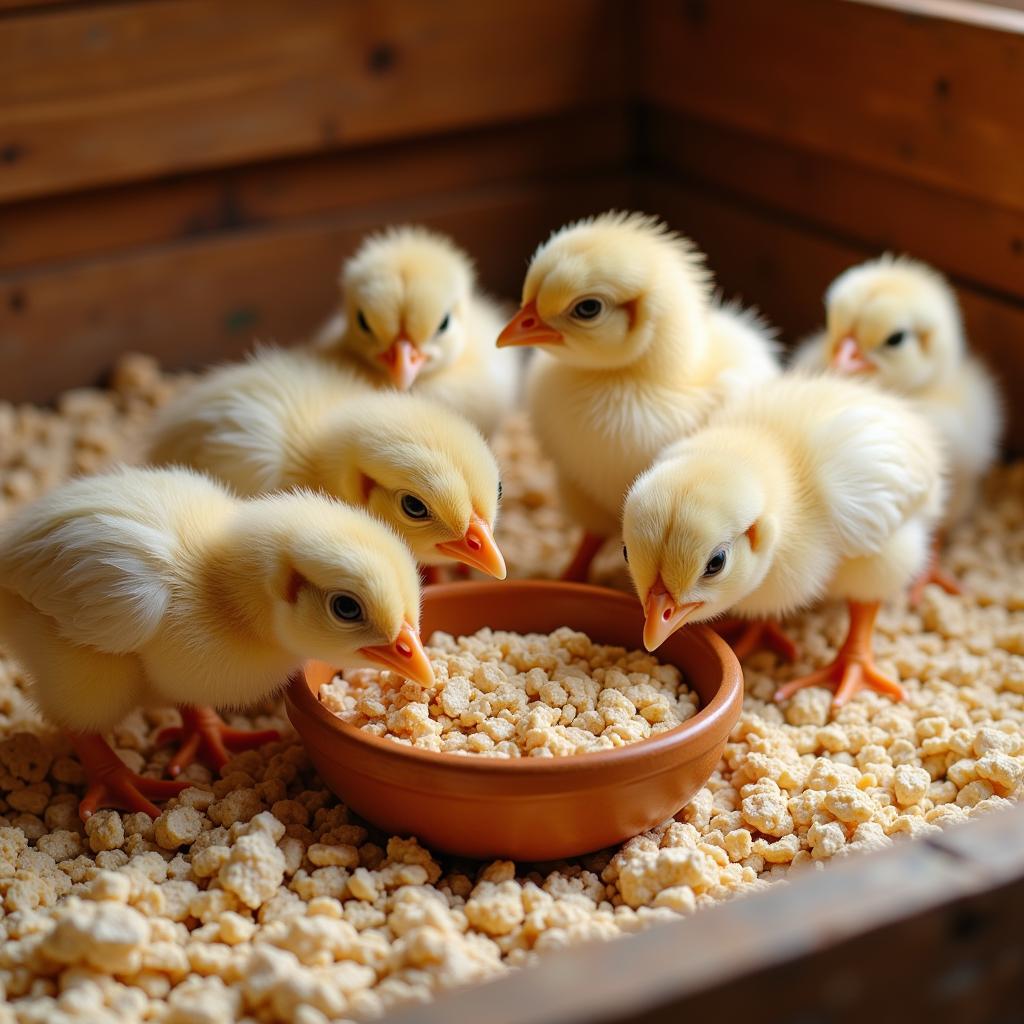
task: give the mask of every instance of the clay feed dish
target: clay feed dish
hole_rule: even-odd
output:
[[[324,781],[355,811],[388,833],[415,836],[427,846],[450,853],[484,859],[503,857],[526,861],[562,859],[609,846],[648,829],[678,812],[705,783],[718,761],[742,705],[742,673],[732,650],[709,628],[697,625],[680,630],[656,652],[659,660],[678,666],[688,686],[699,694],[702,709],[682,726],[611,751],[554,758],[499,759],[423,751],[368,734],[344,722],[318,703],[319,687],[332,673],[317,662],[293,680],[287,695],[287,712]],[[602,643],[640,648],[644,615],[635,597],[597,587],[541,581],[455,583],[425,588],[421,630],[425,639],[438,629],[457,635],[471,634],[484,626],[524,633],[547,633],[567,625]]]

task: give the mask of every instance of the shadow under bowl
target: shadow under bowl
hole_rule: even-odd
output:
[[[565,757],[506,759],[425,751],[372,735],[344,722],[318,702],[319,688],[333,673],[316,662],[294,678],[286,695],[287,712],[324,782],[354,811],[391,835],[414,836],[433,849],[467,857],[543,861],[575,856],[621,842],[675,815],[707,781],[740,714],[743,692],[742,670],[729,646],[708,627],[693,624],[677,632],[655,653],[660,661],[678,666],[687,685],[700,696],[700,711],[684,724],[655,736],[611,750]],[[460,637],[486,626],[499,630],[547,633],[566,625],[602,643],[642,649],[643,612],[636,597],[592,586],[548,581],[448,583],[424,588],[421,633],[426,639],[437,629]]]

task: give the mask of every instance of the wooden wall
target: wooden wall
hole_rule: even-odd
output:
[[[823,290],[841,269],[886,250],[912,253],[950,274],[958,288],[972,340],[996,367],[1008,391],[1024,391],[1024,12],[955,0],[886,0],[881,4],[828,0],[646,0],[636,47],[647,56],[642,69],[643,117],[640,202],[684,228],[705,249],[722,289],[757,305],[793,341],[821,324]],[[1011,401],[1013,450],[1024,451],[1024,419]]]
[[[515,295],[525,261],[538,239],[569,217],[628,200],[626,171],[630,138],[624,102],[623,7],[614,0],[517,0],[516,4],[421,0],[159,1],[4,5],[0,10],[0,375],[3,397],[47,399],[64,388],[92,381],[125,348],[154,352],[168,365],[196,364],[238,353],[256,336],[290,342],[306,334],[332,309],[339,263],[366,231],[394,221],[423,220],[451,233],[477,256],[487,286]]]
[[[570,217],[615,205],[637,205],[663,214],[706,249],[723,289],[756,304],[792,339],[819,323],[824,286],[843,267],[888,248],[910,252],[951,273],[961,292],[971,332],[1011,387],[1022,381],[1024,324],[1024,12],[966,0],[639,0],[495,0],[312,0],[68,2],[0,0],[0,373],[5,397],[46,399],[65,387],[93,380],[124,348],[148,349],[176,366],[237,354],[256,336],[287,341],[304,336],[332,306],[338,265],[363,232],[393,220],[425,220],[451,233],[475,253],[488,287],[514,297],[528,252],[547,231]],[[1013,443],[1024,451],[1024,422],[1017,421]]]

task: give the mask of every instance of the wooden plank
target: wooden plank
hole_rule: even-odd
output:
[[[622,23],[627,11],[612,0],[521,0],[514,4],[489,4],[471,0],[423,3],[418,0],[292,0],[250,0],[242,9],[230,0],[167,0],[158,4],[101,5],[0,19],[0,201],[277,156],[312,152],[487,123],[541,116],[621,95]]]
[[[946,191],[843,160],[663,110],[650,110],[645,117],[645,140],[651,162],[663,172],[678,174],[681,180],[784,212],[800,222],[822,225],[874,251],[903,251],[917,256],[970,283],[1024,297],[1024,212]]]
[[[434,196],[231,232],[196,241],[159,246],[77,264],[6,275],[0,287],[0,375],[7,400],[47,400],[67,388],[93,382],[125,349],[154,353],[168,366],[196,366],[241,354],[257,338],[288,343],[305,337],[336,306],[338,265],[367,231],[395,221],[420,221],[451,233],[476,258],[483,283],[493,291],[517,296],[527,258],[539,240],[565,220],[628,200],[628,188],[621,176],[598,176],[561,182],[490,186],[456,196]]]
[[[643,207],[664,216],[672,225],[692,237],[706,253],[718,283],[728,297],[737,296],[761,309],[791,343],[820,326],[824,319],[822,297],[830,281],[845,268],[875,254],[874,250],[841,240],[694,188],[681,188],[677,182],[654,179],[643,188]],[[1024,348],[1019,343],[1024,334],[1024,305],[978,292],[955,281],[972,345],[1005,383],[1004,390],[1010,391],[1024,376]],[[1005,445],[1011,453],[1024,453],[1024,408],[1008,404],[1009,425]]]
[[[964,194],[1024,210],[1024,45],[1024,14],[1012,14],[1019,31],[1001,31],[841,0],[731,0],[727,3],[648,0],[642,9],[639,46],[644,55],[642,89],[646,99],[698,117],[800,145]]]
[[[880,1024],[925,1020],[941,1024],[1012,1021],[1019,1012],[1019,973],[1024,962],[1024,936],[1019,925],[1024,905],[1024,807],[970,822],[949,835],[957,837],[948,849],[944,840],[905,842],[881,853],[850,858],[747,897],[628,938],[547,954],[539,965],[491,983],[441,996],[436,1002],[393,1013],[388,1024],[446,1024],[450,1021],[484,1021],[493,1024],[664,1024],[684,1020],[733,1019],[755,1007],[758,1022],[827,1021],[831,1024],[857,1024],[867,1018]]]
[[[9,15],[16,12],[21,13],[40,8],[44,9],[53,7],[60,4],[67,5],[77,2],[84,2],[84,0],[0,0],[0,15]]]
[[[601,173],[626,168],[630,135],[623,106],[604,106],[553,118],[478,129],[427,139],[418,139],[201,174],[178,179],[21,202],[7,207],[0,215],[0,281],[4,271],[45,262],[54,263],[141,245],[149,245],[295,217],[350,209],[437,192],[471,189],[499,181],[557,180],[573,173]]]

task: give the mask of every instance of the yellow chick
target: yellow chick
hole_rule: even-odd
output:
[[[868,377],[880,386],[911,399],[919,412],[930,420],[945,445],[949,467],[949,495],[942,526],[945,530],[959,522],[974,504],[981,479],[995,460],[1004,416],[997,386],[981,362],[969,353],[956,296],[945,279],[929,266],[904,257],[885,256],[848,269],[833,282],[826,294],[827,330],[806,343],[794,357],[799,369],[836,372]],[[936,550],[928,571],[920,579],[912,597],[918,597],[926,582],[935,582],[952,594],[960,591],[955,581],[939,570]]]
[[[902,699],[903,689],[876,669],[872,655],[872,630],[880,602],[897,594],[927,564],[930,536],[943,508],[943,465],[941,445],[930,424],[903,400],[860,382],[832,377],[792,376],[768,384],[747,399],[724,408],[706,427],[670,448],[631,488],[624,507],[625,553],[636,590],[646,608],[645,645],[652,651],[685,622],[711,619],[731,609],[743,617],[778,617],[829,594],[848,600],[850,618],[847,638],[833,663],[810,676],[787,683],[775,696],[783,700],[805,685],[837,684],[836,705],[846,702],[864,685]]]
[[[478,430],[455,412],[425,398],[403,393],[372,391],[352,374],[325,365],[306,353],[268,349],[246,362],[213,371],[163,411],[155,425],[147,460],[156,465],[187,465],[208,473],[245,496],[297,488],[313,489],[367,509],[397,530],[423,565],[436,566],[454,559],[502,580],[506,574],[504,559],[492,535],[501,488],[496,460]]]
[[[357,372],[378,387],[391,385],[400,390],[413,389],[460,412],[489,437],[515,402],[518,387],[519,361],[515,354],[496,352],[494,343],[503,321],[499,308],[476,289],[474,268],[468,256],[446,237],[418,226],[396,227],[368,238],[341,270],[342,309],[323,326],[314,344],[317,351],[324,357]]]
[[[420,592],[415,563],[396,534],[364,512],[306,491],[241,501],[213,481],[189,470],[128,469],[71,482],[23,510],[0,529],[0,637],[29,672],[32,697],[45,716],[68,731],[90,783],[79,810],[84,819],[103,805],[159,814],[151,800],[173,795],[185,785],[143,777],[129,771],[100,736],[137,705],[182,704],[184,745],[170,766],[174,774],[201,749],[220,767],[227,759],[226,749],[273,738],[274,733],[246,734],[230,729],[205,705],[240,706],[257,702],[278,690],[306,659],[387,668],[426,685],[433,685],[432,669],[418,638]]]
[[[774,347],[755,317],[711,302],[708,277],[699,254],[687,240],[673,233],[654,217],[612,211],[559,229],[533,256],[523,287],[522,308],[499,336],[498,346],[539,346],[528,380],[528,402],[532,423],[547,454],[555,462],[563,507],[584,529],[583,539],[563,578],[584,580],[604,539],[618,534],[621,503],[631,483],[667,444],[700,427],[714,409],[728,399],[742,395],[778,375]]]

